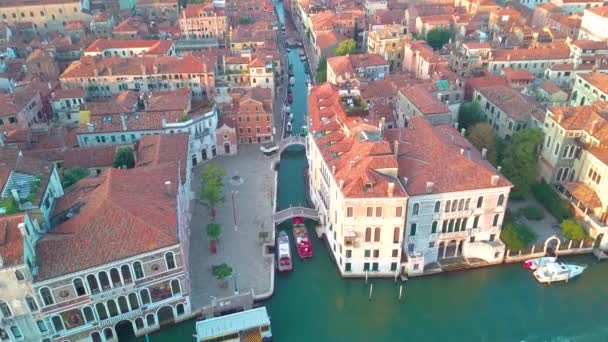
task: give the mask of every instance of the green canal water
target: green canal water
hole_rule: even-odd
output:
[[[372,299],[368,299],[369,287],[363,279],[340,279],[324,241],[317,239],[311,224],[309,228],[315,253],[312,260],[303,262],[296,258],[293,273],[276,275],[275,292],[271,299],[262,304],[267,306],[272,319],[272,329],[275,340],[280,342],[343,341],[356,342],[379,341],[521,341],[531,342],[550,341],[608,341],[608,264],[598,264],[592,257],[579,257],[567,259],[590,265],[583,275],[567,284],[559,284],[548,287],[538,284],[529,272],[519,264],[503,265],[479,269],[411,279],[404,286],[403,302],[398,301],[399,284],[390,279],[370,279],[373,289]],[[302,149],[295,148],[282,154],[279,171],[278,208],[306,203],[305,188],[306,157]],[[296,80],[292,110],[295,115],[294,129],[301,126],[306,109],[306,75],[295,50],[288,57],[294,65]],[[171,341],[193,341],[194,321],[188,321],[151,335],[150,342]],[[285,229],[291,234],[290,224],[284,224],[278,229]]]

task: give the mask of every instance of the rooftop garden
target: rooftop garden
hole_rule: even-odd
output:
[[[355,115],[359,116],[362,115],[367,114],[368,110],[368,106],[366,102],[360,97],[356,96],[343,96],[341,100],[344,111],[349,115]]]

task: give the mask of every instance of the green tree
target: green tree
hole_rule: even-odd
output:
[[[317,83],[322,83],[326,82],[327,78],[327,61],[325,57],[321,58],[317,66],[317,68],[315,76]]]
[[[469,129],[472,126],[480,122],[486,121],[485,120],[478,101],[474,101],[461,104],[459,108],[458,121],[460,129],[461,128]]]
[[[118,168],[133,168],[135,164],[133,149],[129,146],[125,146],[118,149],[118,151],[116,152],[113,164],[113,167]]]
[[[356,44],[356,42],[352,39],[348,39],[339,43],[338,47],[335,49],[334,54],[336,56],[343,56],[349,54],[353,54],[357,53]]]
[[[207,225],[207,234],[209,238],[211,241],[215,241],[219,240],[220,237],[222,232],[222,226],[218,223],[216,223],[212,222]]]
[[[62,187],[66,188],[74,184],[81,179],[86,177],[89,176],[89,172],[86,168],[74,167],[76,168],[72,168],[66,169],[63,173]]]
[[[583,240],[588,237],[588,236],[583,226],[577,221],[573,219],[567,219],[562,221],[561,225],[562,229],[562,235],[569,239],[574,240],[579,240],[577,241]]]
[[[202,175],[202,186],[199,198],[203,205],[211,210],[212,219],[215,219],[215,205],[224,201],[224,186],[223,179],[225,175],[224,169],[218,163],[210,163],[206,165]]]
[[[432,48],[436,50],[441,49],[444,45],[448,43],[453,34],[453,30],[450,28],[439,27],[435,27],[427,32],[426,37],[427,42]]]
[[[213,268],[212,273],[218,280],[223,281],[227,278],[231,276],[233,271],[232,267],[225,263],[224,263],[217,265]]]
[[[534,129],[524,129],[514,133],[511,144],[506,148],[505,155],[503,162],[504,166],[503,170],[505,177],[513,183],[514,187],[511,193],[511,198],[522,198],[526,196],[535,182],[538,151],[538,146],[543,140],[543,134],[540,130]]]
[[[496,165],[497,158],[496,147],[496,136],[494,130],[490,124],[484,122],[482,123],[478,123],[469,128],[468,133],[468,140],[480,151],[484,148],[488,149],[487,150],[486,158],[494,165]]]
[[[521,224],[510,222],[503,226],[500,236],[501,239],[505,244],[509,250],[514,251],[518,251],[523,249],[530,244],[536,240],[536,235],[528,226]]]
[[[558,221],[562,221],[566,219],[571,218],[573,214],[570,206],[568,202],[559,196],[558,194],[552,186],[543,181],[532,186],[532,192],[537,201],[541,203]]]

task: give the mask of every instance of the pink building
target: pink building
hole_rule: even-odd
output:
[[[182,37],[199,38],[205,38],[216,37],[223,38],[226,36],[227,28],[227,20],[223,9],[215,8],[211,2],[207,2],[203,4],[188,4],[185,10],[182,11],[180,17],[179,24]]]

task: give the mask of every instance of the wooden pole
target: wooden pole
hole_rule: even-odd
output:
[[[370,300],[371,302],[373,291],[373,284],[374,283],[370,284],[370,288],[368,300]]]
[[[365,276],[365,283],[367,286],[368,282],[368,271],[366,271]]]
[[[399,300],[401,303],[402,299],[403,285],[404,284],[401,284],[399,290]]]

